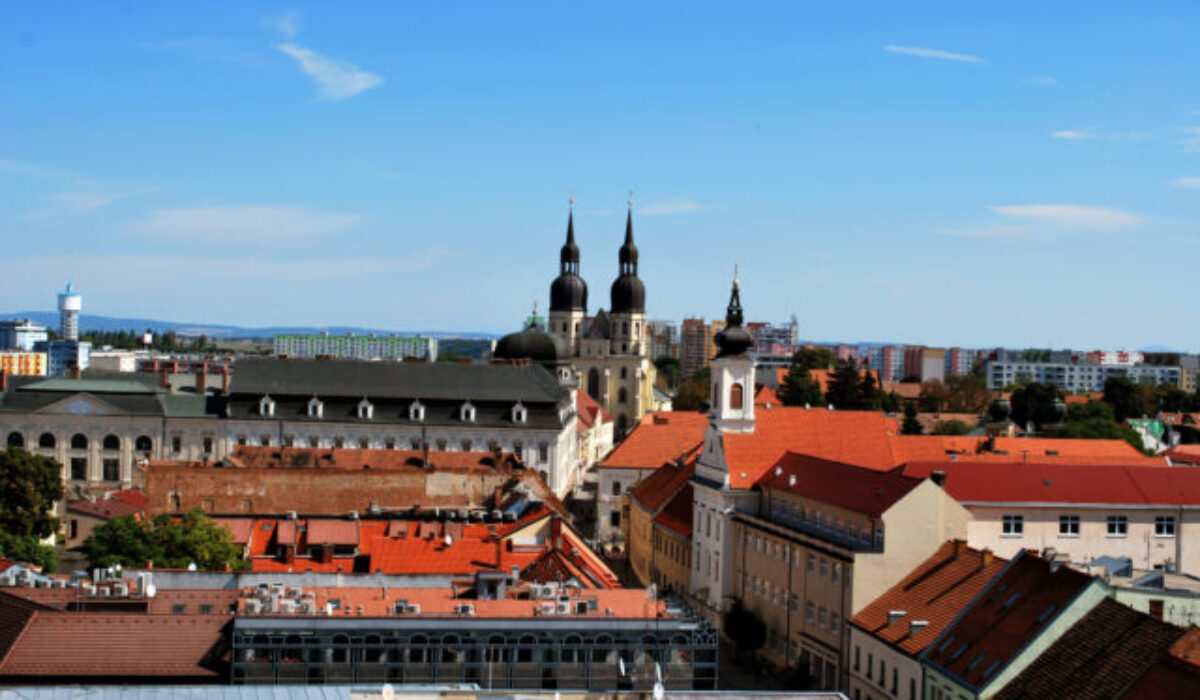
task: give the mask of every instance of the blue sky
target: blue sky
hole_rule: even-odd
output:
[[[9,4],[0,23],[0,225],[6,249],[0,311],[52,308],[57,289],[69,279],[85,294],[85,313],[212,323],[334,325],[504,332],[517,326],[535,300],[544,309],[573,192],[583,271],[594,307],[607,305],[630,189],[650,316],[722,315],[734,263],[740,265],[747,316],[768,321],[798,315],[804,337],[977,346],[1135,347],[1152,344],[1200,350],[1200,314],[1194,301],[1200,186],[1200,10],[1195,3],[923,3],[915,10],[906,3],[357,3],[345,4],[147,3]]]

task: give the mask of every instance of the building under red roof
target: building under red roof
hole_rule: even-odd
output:
[[[972,549],[959,539],[944,544],[930,557],[898,583],[859,612],[852,620],[853,626],[915,657],[935,640],[976,595],[1004,569],[1009,561],[994,556],[989,552]]]
[[[1037,638],[1051,627],[1059,615],[1076,601],[1090,585],[1103,585],[1099,581],[1066,566],[1059,566],[1022,551],[980,593],[976,598],[923,653],[922,658],[940,671],[954,677],[970,688],[982,690]]]
[[[984,462],[965,459],[956,461],[921,461],[908,463],[903,468],[903,474],[923,479],[940,470],[945,476],[944,489],[962,504],[1003,503],[1052,503],[1157,506],[1200,506],[1200,470],[1189,468],[1171,468],[1153,469],[1112,465],[1059,464],[1042,462]]]
[[[654,522],[674,532],[684,539],[690,539],[693,533],[694,491],[692,484],[688,482],[678,491],[654,518]]]
[[[654,469],[677,460],[696,449],[702,441],[709,419],[706,414],[686,411],[647,413],[623,441],[603,460],[598,464],[598,468],[617,468]]]
[[[576,391],[577,431],[583,433],[599,424],[613,422],[613,416],[585,391]]]
[[[824,503],[873,517],[878,517],[920,484],[923,480],[903,475],[897,470],[884,472],[789,452],[778,461],[775,466],[764,473],[757,483],[760,488],[794,493]]]
[[[140,516],[144,513],[146,506],[146,494],[137,488],[125,490],[110,492],[95,500],[83,500],[70,503],[66,508],[70,512],[93,517],[105,521],[124,515]]]

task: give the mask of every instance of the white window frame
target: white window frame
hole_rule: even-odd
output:
[[[274,416],[275,412],[275,402],[269,395],[265,395],[260,399],[259,406],[259,414],[263,416]]]
[[[1174,538],[1177,533],[1177,524],[1175,516],[1155,516],[1155,537],[1164,538]]]
[[[1107,536],[1111,538],[1126,538],[1128,535],[1128,526],[1129,524],[1128,517],[1123,515],[1109,515],[1106,519],[1106,528]]]
[[[307,413],[308,417],[322,419],[324,406],[322,401],[317,397],[313,396],[307,404]]]
[[[1064,514],[1059,516],[1059,523],[1058,536],[1061,538],[1078,538],[1080,535],[1081,524],[1079,515]]]
[[[470,401],[466,401],[460,408],[460,420],[463,422],[473,423],[476,419],[476,409]]]
[[[373,420],[373,415],[374,407],[368,399],[364,397],[358,404],[357,411],[359,419],[366,420]]]
[[[1002,515],[1002,537],[1022,537],[1024,533],[1024,520],[1023,515],[1017,514]]]
[[[425,406],[418,401],[420,400],[414,400],[412,404],[410,404],[408,412],[410,421],[423,422],[425,418]]]
[[[513,423],[523,424],[527,422],[528,418],[528,409],[520,402],[519,402],[513,406],[511,417]]]

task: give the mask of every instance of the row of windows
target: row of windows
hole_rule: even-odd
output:
[[[324,419],[324,402],[316,397],[312,397],[306,405],[306,415],[311,418]],[[360,420],[374,420],[374,405],[365,398],[357,404],[356,415]],[[276,402],[268,395],[261,398],[259,402],[259,415],[269,417],[276,416]],[[459,419],[463,422],[476,422],[477,410],[471,402],[467,401],[459,407]],[[425,406],[418,401],[414,401],[408,408],[408,420],[416,422],[425,421]],[[511,408],[510,418],[513,423],[524,424],[528,419],[528,409],[519,402]],[[624,403],[624,389],[622,389],[622,403]]]
[[[1129,528],[1129,520],[1127,516],[1121,515],[1108,515],[1106,519],[1106,533],[1108,537],[1123,538],[1128,536]],[[1002,515],[1002,535],[1009,537],[1019,537],[1024,535],[1024,515]],[[1059,515],[1058,533],[1060,537],[1080,537],[1080,515]],[[1155,516],[1154,525],[1156,537],[1174,537],[1176,533],[1176,518],[1172,516]]]
[[[38,436],[37,447],[43,449],[52,449],[57,447],[58,439],[55,435],[49,432],[45,432]],[[101,439],[101,450],[114,451],[121,449],[121,439],[116,435],[110,434]],[[7,435],[7,447],[26,448],[26,438],[21,432],[13,431]],[[81,433],[75,433],[70,440],[70,449],[88,449],[90,444],[89,438]],[[151,451],[153,443],[151,437],[142,435],[136,438],[134,442],[134,450],[139,451]]]
[[[883,535],[881,528],[872,529],[855,521],[836,517],[819,509],[801,505],[800,501],[784,498],[771,500],[771,519],[776,522],[793,525],[803,524],[831,531],[858,542],[870,544],[874,541],[877,547],[882,547]]]
[[[899,691],[899,683],[898,668],[893,665],[889,676],[889,669],[886,659],[880,657],[878,665],[878,673],[876,673],[876,665],[873,653],[868,652],[866,661],[865,678],[869,681],[875,681],[880,688],[894,697],[898,697]],[[854,651],[853,670],[857,672],[863,672],[861,647],[856,645]],[[910,678],[908,686],[908,700],[917,700],[917,683],[915,678]],[[861,698],[860,688],[855,688],[855,698]]]
[[[766,578],[743,574],[743,590],[747,593],[759,598],[774,605],[786,607],[789,611],[800,612],[800,599],[797,593],[789,593]],[[842,620],[839,613],[809,601],[805,605],[805,618],[808,623],[833,633],[840,633]]]
[[[330,447],[337,449],[345,448],[350,444],[344,436],[337,436],[331,439],[323,440],[320,436],[312,435],[306,439],[306,446],[311,448]],[[438,439],[431,442],[425,442],[415,437],[408,440],[407,447],[413,450],[429,449],[439,451],[451,450],[451,442],[447,439]],[[541,441],[537,447],[537,461],[544,463],[549,461],[550,443]],[[273,436],[265,433],[258,436],[254,444],[266,447],[273,446]],[[280,442],[282,447],[296,447],[298,442],[296,436],[285,433]],[[366,436],[360,436],[353,445],[360,449],[372,449],[372,440]],[[467,452],[484,445],[476,445],[471,439],[462,439],[458,444],[462,451]],[[397,438],[384,438],[382,445],[383,449],[394,450],[399,448]],[[512,446],[513,453],[524,458],[525,444],[521,441],[513,441]],[[244,446],[251,444],[251,438],[241,433],[235,439],[237,445]],[[491,440],[486,443],[488,451],[494,451],[501,448],[500,441]],[[205,452],[211,452],[210,438],[205,438]]]
[[[120,460],[115,458],[103,458],[101,462],[102,473],[101,477],[104,482],[116,482],[121,480],[121,473]],[[75,480],[87,480],[89,463],[88,459],[84,457],[72,457],[69,461],[70,479]]]
[[[790,562],[793,567],[800,567],[802,563],[806,563],[806,570],[811,573],[815,573],[822,579],[829,579],[832,584],[840,584],[842,576],[842,563],[810,553],[803,557],[801,547],[793,547],[791,553]],[[752,532],[747,531],[743,541],[746,548],[786,563],[789,561],[789,546]]]

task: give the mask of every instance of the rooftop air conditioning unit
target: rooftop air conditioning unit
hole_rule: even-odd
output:
[[[111,597],[112,592],[110,587],[101,587],[103,588],[98,588],[96,592],[98,597]]]
[[[315,615],[316,611],[316,604],[314,600],[305,599],[300,601],[297,610],[298,613],[304,615]]]
[[[84,595],[90,597],[95,597],[97,594],[97,587],[93,584],[85,584],[83,587]]]
[[[548,616],[556,614],[556,605],[552,602],[543,602],[540,607],[540,614]]]
[[[118,584],[114,584],[112,587],[113,591],[113,595],[116,597],[128,597],[129,593],[129,588],[127,584],[122,583]]]
[[[244,610],[247,615],[257,615],[262,613],[262,605],[259,600],[253,598],[245,600]]]
[[[291,615],[297,612],[298,605],[297,601],[290,599],[285,599],[280,602],[280,613]]]
[[[460,604],[456,606],[456,613],[460,615],[474,615],[474,606],[471,604]]]
[[[561,601],[556,604],[555,612],[559,615],[569,615],[571,612],[570,603]]]
[[[407,607],[407,613],[416,615],[421,613],[421,609],[419,604],[409,604]]]
[[[286,513],[286,519],[294,521],[298,519],[297,511],[292,510],[288,510]]]

